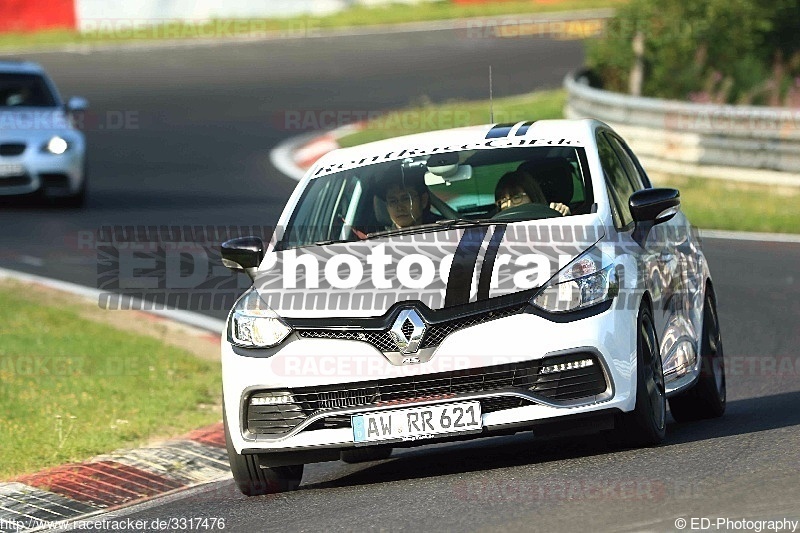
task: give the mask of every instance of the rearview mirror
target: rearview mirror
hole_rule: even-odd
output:
[[[651,222],[654,224],[659,224],[667,221],[674,217],[680,209],[680,194],[678,190],[669,188],[653,188],[651,189],[643,189],[632,194],[629,200],[630,211],[633,219],[637,222]]]
[[[461,163],[458,153],[444,153],[440,154],[434,154],[429,157],[426,163],[426,171],[424,177],[425,185],[439,185],[444,184],[449,185],[454,182],[468,180],[472,178],[472,166]]]

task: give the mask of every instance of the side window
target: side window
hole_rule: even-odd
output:
[[[283,240],[283,248],[299,246],[332,239],[348,238],[349,234],[348,225],[352,223],[361,197],[362,187],[357,177],[336,177],[329,179],[313,180],[304,193],[299,208],[292,217]]]
[[[619,229],[628,226],[632,221],[628,201],[634,190],[622,164],[604,135],[598,134],[596,138],[598,149],[598,153],[604,172],[607,185],[618,212],[618,217],[615,217],[615,224]]]
[[[646,188],[637,167],[630,156],[629,153],[618,138],[605,132],[604,135],[614,149],[619,159],[622,163],[636,191]]]
[[[621,143],[627,154],[633,162],[643,183],[646,188],[652,188],[653,186],[649,177],[637,157],[623,139]]]

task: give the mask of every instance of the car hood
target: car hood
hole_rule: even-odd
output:
[[[355,242],[313,246],[267,253],[256,276],[254,286],[264,301],[280,315],[289,318],[377,317],[382,315],[398,302],[420,302],[432,310],[473,305],[479,306],[494,298],[540,287],[572,259],[604,237],[604,229],[596,214],[557,219],[461,227],[408,235],[382,237]]]
[[[0,136],[4,138],[25,139],[39,138],[73,129],[68,114],[61,108],[41,108],[28,107],[28,108],[0,109]]]

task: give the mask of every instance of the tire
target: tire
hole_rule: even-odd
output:
[[[84,206],[86,202],[87,191],[85,181],[82,185],[80,190],[75,194],[67,197],[61,200],[60,203],[62,206],[70,208],[80,208]]]
[[[75,193],[57,200],[57,204],[62,207],[71,208],[80,208],[85,206],[88,191],[88,175],[85,169],[84,170],[83,179],[79,190]]]
[[[701,345],[700,352],[701,361],[700,374],[697,382],[688,390],[669,399],[670,410],[674,419],[678,422],[683,422],[720,417],[724,414],[726,406],[726,383],[723,350],[716,305],[715,297],[712,290],[708,288],[704,304]]]
[[[231,469],[236,486],[242,493],[248,496],[256,496],[296,490],[300,483],[305,465],[297,465],[266,468],[260,466],[258,456],[238,454],[232,446],[228,424],[226,417],[223,413],[223,419],[227,451]]]
[[[616,430],[616,436],[620,444],[631,447],[653,446],[662,442],[666,434],[666,399],[662,363],[651,311],[646,306],[640,310],[637,322],[637,368],[636,401],[635,410],[620,416]]]
[[[386,459],[392,454],[392,447],[365,447],[363,448],[355,448],[347,450],[343,450],[341,453],[341,459],[342,461],[350,464],[382,460]]]

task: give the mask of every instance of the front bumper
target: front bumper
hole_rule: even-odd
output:
[[[371,344],[356,340],[301,338],[295,334],[273,350],[246,351],[233,347],[223,339],[222,358],[224,399],[232,446],[238,452],[274,454],[325,449],[341,450],[355,446],[348,417],[354,414],[408,406],[476,399],[494,401],[496,409],[483,409],[481,435],[516,428],[530,427],[540,422],[609,411],[631,411],[635,402],[635,313],[611,308],[601,313],[573,321],[555,322],[531,313],[522,313],[457,330],[444,339],[428,362],[412,365],[395,365]],[[259,391],[328,391],[359,388],[369,392],[374,385],[386,389],[397,383],[424,383],[455,373],[478,375],[487,368],[505,368],[509,369],[540,368],[543,360],[574,353],[592,353],[608,385],[602,393],[565,400],[528,389],[520,382],[500,382],[498,387],[462,392],[453,386],[439,394],[425,393],[397,402],[377,402],[365,400],[354,406],[327,403],[324,410],[300,413],[307,418],[293,429],[283,433],[263,434],[251,431],[247,417],[250,396]],[[332,416],[338,425],[317,423]],[[424,444],[432,441],[420,440],[415,444]]]
[[[85,178],[85,147],[83,139],[78,139],[71,133],[72,144],[65,154],[58,155],[42,152],[40,141],[24,140],[0,140],[0,145],[24,145],[23,152],[15,155],[0,155],[0,191],[0,196],[24,195],[40,191],[51,197],[58,197],[74,195],[80,190]]]

